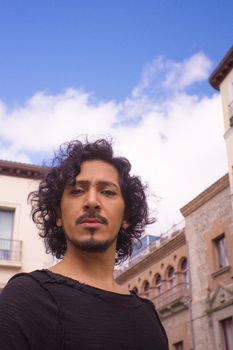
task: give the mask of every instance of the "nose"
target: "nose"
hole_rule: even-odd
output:
[[[98,210],[100,209],[100,205],[98,197],[98,194],[96,190],[94,189],[90,189],[86,194],[85,200],[84,203],[84,209],[86,210],[95,209],[93,210]]]

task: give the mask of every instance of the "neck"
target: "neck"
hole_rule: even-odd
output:
[[[116,287],[116,283],[114,280],[113,275],[115,260],[115,246],[103,253],[91,253],[78,250],[71,246],[68,246],[66,253],[62,261],[56,265],[50,268],[51,271],[70,277],[84,283],[92,285],[98,287],[108,289],[113,289]]]

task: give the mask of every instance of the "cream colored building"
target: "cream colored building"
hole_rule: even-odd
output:
[[[52,256],[46,254],[42,240],[38,236],[36,227],[30,216],[30,207],[27,201],[28,194],[33,190],[37,189],[39,181],[45,171],[45,168],[36,166],[0,160],[0,289],[4,287],[10,277],[17,273],[30,271],[39,268],[48,267],[52,262]]]
[[[210,84],[217,90],[219,90],[221,95],[223,112],[224,122],[224,127],[225,131],[224,135],[226,146],[228,162],[230,178],[230,182],[232,199],[232,208],[233,206],[233,47],[227,52],[227,53],[211,75],[209,79]]]

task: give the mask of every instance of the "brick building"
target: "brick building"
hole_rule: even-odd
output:
[[[137,291],[139,295],[148,298],[154,302],[168,335],[171,350],[188,350],[192,349],[199,350],[231,350],[231,347],[224,345],[227,341],[232,345],[230,338],[233,334],[233,240],[233,221],[230,191],[229,176],[228,173],[183,207],[181,211],[185,219],[184,225],[175,226],[158,240],[152,242],[140,254],[129,261],[127,265],[117,272],[117,281],[124,286]]]
[[[137,256],[130,260],[128,265],[117,272],[117,281],[130,289],[134,289],[141,296],[148,298],[153,301],[160,315],[162,321],[167,331],[170,343],[176,349],[191,349],[191,337],[190,306],[190,289],[188,267],[188,262],[187,247],[185,235],[184,221],[177,225],[175,225],[158,240],[152,242]]]
[[[117,278],[120,283],[136,290],[139,294],[152,300],[156,306],[168,335],[171,350],[233,350],[233,46],[211,75],[209,80],[211,85],[221,92],[225,131],[224,136],[226,144],[229,172],[186,205],[181,210],[185,220],[184,227],[164,236],[159,240],[149,245],[144,255],[140,255],[129,262],[128,267],[118,272]]]
[[[190,305],[190,310],[193,334],[193,348],[196,350],[210,350],[215,349],[228,350],[233,349],[233,253],[233,217],[232,212],[230,187],[228,173],[220,179],[197,197],[181,209],[181,211],[185,218],[185,231],[189,258],[190,281],[192,301]]]

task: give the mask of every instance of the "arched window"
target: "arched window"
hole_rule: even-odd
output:
[[[157,290],[161,290],[162,280],[160,273],[159,275],[158,273],[155,277],[155,285],[157,289]]]
[[[167,271],[167,276],[169,283],[169,287],[170,289],[174,287],[175,285],[175,272],[174,267],[170,266]]]
[[[148,281],[144,281],[143,284],[143,292],[145,293],[149,291],[150,287],[150,285]]]
[[[187,269],[187,258],[183,258],[181,264],[181,271],[186,271]]]
[[[133,290],[137,295],[138,293],[138,288],[136,286],[132,288],[132,292]]]
[[[157,274],[155,277],[154,282],[155,280],[155,287],[156,297],[155,295],[156,299],[155,299],[156,301],[156,305],[158,308],[161,304],[162,300],[161,292],[162,294],[162,279],[160,274]]]
[[[189,282],[188,277],[188,262],[186,257],[185,257],[183,258],[182,258],[180,266],[180,268],[182,275],[182,282],[188,285]]]
[[[175,271],[174,267],[170,266],[167,270],[168,289],[167,300],[169,302],[173,301],[174,297],[174,296],[176,293],[175,275]]]

